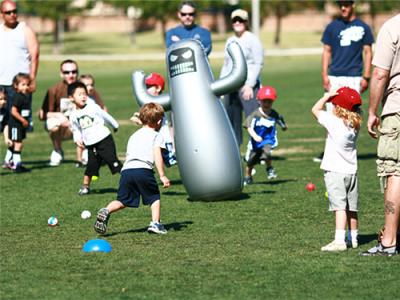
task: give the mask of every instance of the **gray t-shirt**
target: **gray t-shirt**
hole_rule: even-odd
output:
[[[162,148],[164,144],[163,136],[156,131],[150,128],[143,127],[136,131],[129,139],[127,147],[126,159],[124,164],[122,170],[134,168],[140,168],[153,169],[154,161],[154,148],[158,147]]]
[[[247,78],[245,84],[251,87],[254,87],[259,79],[260,75],[263,65],[264,52],[263,47],[259,39],[252,33],[248,31],[245,31],[240,38],[236,36],[233,36],[228,39],[225,46],[225,57],[223,66],[221,72],[220,76],[221,78],[229,74],[232,69],[233,65],[232,59],[230,57],[227,52],[227,46],[233,41],[237,42],[240,46],[243,52],[246,62],[248,70],[247,71]]]

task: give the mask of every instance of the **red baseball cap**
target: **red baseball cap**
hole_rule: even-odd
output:
[[[264,86],[258,91],[257,95],[257,99],[260,100],[276,100],[277,96],[276,90],[273,87],[269,86]]]
[[[157,73],[154,72],[145,78],[145,84],[148,86],[160,86],[162,91],[164,90],[165,82],[163,76]]]
[[[343,87],[335,91],[339,94],[337,95],[332,97],[329,101],[330,101],[335,105],[339,106],[350,111],[356,111],[358,107],[362,104],[362,100],[360,94],[355,90],[351,88],[347,87]]]

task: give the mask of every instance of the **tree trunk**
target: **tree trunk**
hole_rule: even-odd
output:
[[[275,46],[279,46],[280,45],[281,37],[281,32],[282,14],[281,7],[279,4],[276,8],[276,26],[275,31],[274,44]]]
[[[63,48],[64,32],[64,19],[62,18],[60,18],[54,21],[55,23],[53,34],[53,53],[56,54],[60,54]]]

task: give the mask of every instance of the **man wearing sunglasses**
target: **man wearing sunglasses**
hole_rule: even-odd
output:
[[[36,78],[39,60],[39,43],[35,33],[27,24],[18,21],[18,13],[16,3],[10,0],[3,0],[0,5],[1,14],[4,22],[0,26],[0,87],[2,87],[6,90],[8,97],[8,109],[10,109],[13,99],[15,93],[12,87],[12,81],[15,75],[19,73],[24,73],[29,74],[31,80],[29,92],[34,92],[36,89]],[[30,102],[32,100],[30,94]]]
[[[48,132],[53,144],[54,149],[51,154],[50,159],[50,166],[56,166],[60,165],[63,159],[62,141],[66,139],[70,139],[72,136],[70,125],[67,114],[63,111],[69,107],[65,107],[69,102],[67,93],[68,85],[77,81],[79,73],[78,64],[74,60],[68,59],[61,62],[60,67],[60,76],[62,80],[48,89],[43,102],[42,107],[39,113],[39,118],[46,122],[45,127]],[[104,108],[104,104],[100,99],[100,97],[93,97],[97,99],[96,102],[101,108]]]
[[[196,7],[194,3],[190,1],[185,1],[180,4],[177,15],[180,20],[181,25],[171,29],[166,33],[166,44],[167,48],[172,44],[180,40],[191,39],[195,39],[200,41],[204,48],[206,54],[209,55],[212,49],[211,38],[210,32],[206,29],[195,24]]]

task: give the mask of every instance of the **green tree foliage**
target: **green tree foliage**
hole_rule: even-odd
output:
[[[282,19],[286,16],[293,12],[302,10],[307,9],[311,9],[322,10],[324,5],[324,1],[314,1],[310,0],[296,1],[283,0],[283,1],[270,0],[266,1],[261,1],[260,6],[260,13],[261,17],[270,16],[274,16],[276,20],[275,28],[274,43],[278,47],[280,44],[281,39],[282,23]]]
[[[54,23],[53,37],[54,45],[54,52],[58,52],[62,49],[63,37],[63,33],[67,23],[68,16],[78,14],[91,5],[94,1],[88,1],[88,5],[84,7],[73,7],[73,0],[59,0],[55,1],[47,0],[19,0],[18,5],[24,13],[34,15],[46,19],[51,19]]]

